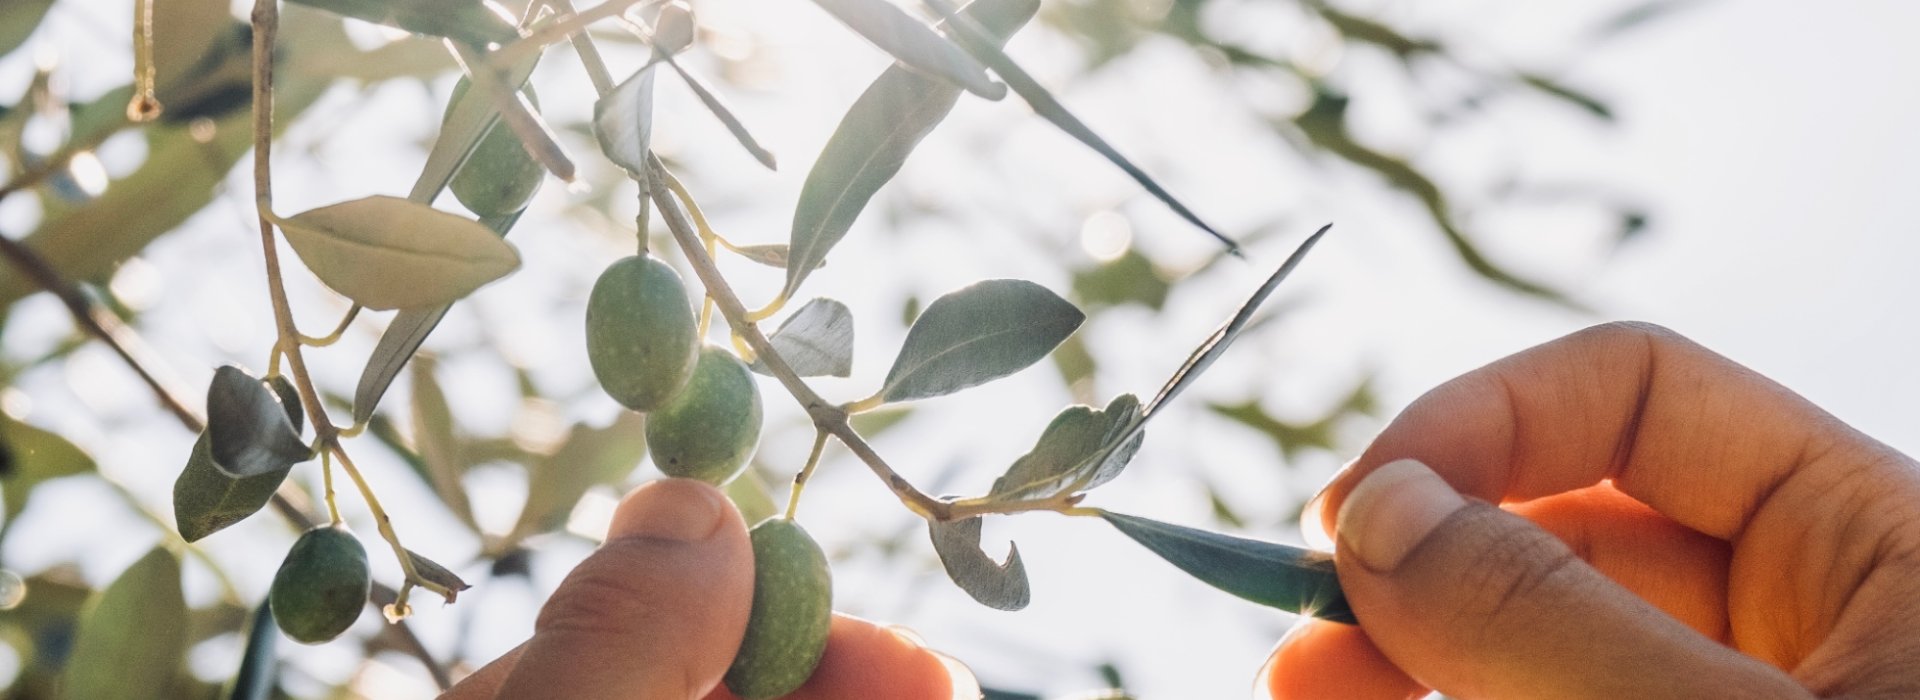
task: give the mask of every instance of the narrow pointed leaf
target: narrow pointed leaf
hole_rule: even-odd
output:
[[[397,375],[448,311],[449,304],[421,309],[403,310],[395,314],[367,361],[357,386],[354,399],[353,416],[356,423],[364,423],[370,420],[378,403]],[[503,217],[486,219],[482,222],[498,235],[505,237],[524,211]]]
[[[413,362],[413,441],[431,486],[440,499],[461,522],[478,531],[462,480],[465,465],[460,461],[458,439],[455,434],[452,413],[446,397],[437,380],[434,369],[435,363],[424,357]]]
[[[948,574],[955,584],[983,605],[1005,611],[1020,610],[1028,605],[1031,595],[1029,583],[1016,545],[1010,544],[1006,563],[996,562],[979,548],[983,521],[979,516],[951,522],[929,521],[932,542]]]
[[[885,401],[896,402],[944,395],[1012,374],[1040,360],[1081,325],[1085,314],[1043,286],[1023,280],[1000,279],[983,281],[948,294],[934,301],[914,322],[879,394]]]
[[[853,316],[843,302],[828,298],[817,298],[810,301],[782,323],[769,339],[774,348],[796,374],[803,377],[829,376],[846,377],[851,373],[854,333]],[[757,359],[750,367],[754,372],[771,375],[764,363]]]
[[[82,450],[57,434],[24,423],[0,413],[0,453],[0,461],[10,462],[10,468],[0,472],[0,489],[4,490],[6,518],[17,518],[35,487],[47,480],[96,471],[95,461]]]
[[[450,592],[444,596],[446,604],[456,603],[457,594],[471,588],[470,584],[446,567],[409,549],[407,554],[416,574],[426,580],[446,587]]]
[[[635,176],[644,177],[647,172],[646,155],[650,145],[654,87],[657,63],[648,63],[595,103],[594,110],[593,130],[603,152],[609,159]]]
[[[1118,474],[1131,459],[1144,437],[1143,433],[1128,433],[1140,415],[1140,401],[1131,393],[1114,398],[1104,410],[1084,405],[1071,406],[1057,414],[1028,453],[1019,458],[993,485],[988,497],[1004,500],[1043,499],[1057,495],[1069,489],[1089,489],[1104,483]]]
[[[264,600],[257,607],[253,615],[241,664],[232,683],[230,700],[271,700],[278,676],[277,648],[279,634],[269,606]]]
[[[969,53],[989,67],[1039,115],[1119,168],[1178,215],[1226,245],[1229,252],[1238,254],[1239,247],[1235,241],[1206,223],[1143,170],[1121,154],[1070,111],[1050,92],[1008,56],[987,30],[965,15],[956,13],[953,4],[945,0],[924,0],[949,21],[952,38]]]
[[[215,466],[226,475],[237,478],[255,476],[281,470],[310,457],[310,447],[301,439],[279,397],[265,383],[233,365],[226,365],[217,369],[209,387],[207,403],[207,433],[210,455]]]
[[[760,144],[726,104],[704,82],[671,59],[666,59],[667,63],[679,74],[683,81],[709,111],[724,125],[739,144],[744,148],[760,163],[769,170],[777,170],[777,162],[774,154]]]
[[[291,471],[291,466],[246,477],[234,477],[223,472],[215,465],[206,433],[202,433],[195,443],[186,465],[175,483],[173,493],[176,527],[182,538],[189,542],[195,542],[211,534],[241,521],[257,512],[265,506]]]
[[[408,196],[408,200],[429,205],[448,184],[455,173],[477,146],[482,138],[500,119],[489,95],[479,90],[468,90],[450,104],[438,135]],[[526,82],[539,59],[536,55],[513,66],[502,75],[501,84],[517,90]]]
[[[518,253],[483,224],[421,204],[390,196],[373,196],[303,212],[279,222],[288,241],[311,271],[331,288],[370,309],[426,308],[450,303],[518,268],[520,261]]]
[[[1100,516],[1121,532],[1194,577],[1214,587],[1258,604],[1337,622],[1352,623],[1356,621],[1344,595],[1330,554],[1264,541],[1248,539],[1101,510]]]
[[[813,0],[817,5],[905,65],[938,77],[989,100],[998,100],[1005,96],[1006,87],[992,81],[979,61],[891,3],[886,0]]]
[[[179,562],[167,549],[157,547],[131,565],[110,585],[90,601],[81,616],[66,663],[59,697],[69,700],[143,700],[154,697],[156,689],[172,688],[177,674],[184,670],[183,658],[187,649],[188,611],[183,598]]]
[[[790,244],[755,244],[728,248],[746,259],[760,264],[783,269],[787,267],[790,257]]]
[[[1299,246],[1267,280],[1247,299],[1230,319],[1207,338],[1173,374],[1157,395],[1146,405],[1145,416],[1151,416],[1161,406],[1189,385],[1216,360],[1237,337],[1260,306],[1300,263],[1311,249],[1331,227],[1329,223],[1317,231]]]
[[[894,65],[885,70],[849,108],[805,180],[792,224],[785,293],[790,296],[844,236],[874,194],[900,170],[910,153],[950,112],[962,91],[956,86],[903,65]],[[1040,6],[1038,0],[977,0],[964,9],[1002,44],[1031,18]]]
[[[617,485],[637,467],[646,453],[644,418],[641,414],[622,411],[614,422],[603,428],[576,425],[560,448],[555,453],[529,465],[527,500],[507,541],[516,543],[529,536],[554,530],[563,526],[582,495],[595,485]]]
[[[1596,118],[1606,121],[1614,121],[1615,116],[1610,106],[1603,100],[1559,81],[1542,75],[1527,73],[1521,73],[1516,77],[1527,85],[1547,95],[1563,101],[1587,112]]]

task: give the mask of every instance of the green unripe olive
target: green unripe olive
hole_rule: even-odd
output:
[[[520,211],[526,207],[544,180],[545,170],[522,145],[520,140],[506,124],[496,121],[483,136],[467,159],[455,173],[449,186],[458,200],[471,211],[483,218],[504,217]],[[456,85],[448,104],[447,115],[469,89],[469,81],[463,77]],[[522,93],[537,107],[538,101],[529,85]]]
[[[799,525],[782,517],[764,521],[751,530],[750,539],[755,561],[754,592],[748,625],[740,648],[723,680],[727,688],[744,700],[761,700],[791,693],[810,677],[824,652],[831,618],[831,580],[827,560],[821,549]]]
[[[724,348],[709,345],[702,350],[690,381],[665,405],[649,414],[646,425],[647,447],[657,467],[670,476],[700,479],[719,486],[740,473],[754,452],[762,426],[762,404],[756,380],[745,364]]]
[[[277,624],[289,637],[307,644],[322,643],[337,637],[354,623],[367,603],[371,580],[365,549],[353,534],[342,526],[320,526],[306,531],[293,545],[275,576],[269,594],[269,604]]]
[[[624,406],[644,413],[661,407],[687,384],[699,355],[695,316],[686,290],[677,271],[651,255],[629,256],[613,263],[595,282],[586,310],[587,351],[594,374],[605,391]]]

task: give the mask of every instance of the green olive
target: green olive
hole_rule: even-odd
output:
[[[657,258],[643,254],[618,260],[596,280],[586,310],[587,347],[590,363],[598,381],[609,395],[631,410],[646,412],[662,407],[687,384],[699,355],[696,322],[687,292],[677,272]]]
[[[665,405],[648,415],[646,429],[648,449],[657,467],[670,476],[700,479],[719,486],[740,473],[754,452],[763,422],[762,402],[754,376],[743,362],[722,347],[708,346],[702,350],[690,381]]]
[[[316,645],[337,637],[354,623],[367,603],[371,580],[365,550],[359,541],[344,526],[320,526],[307,531],[293,545],[275,576],[269,592],[269,604],[279,628],[294,640]]]
[[[519,212],[527,206],[544,180],[545,169],[528,153],[510,127],[497,120],[483,136],[467,159],[455,173],[449,186],[458,200],[471,211],[483,218],[503,217]],[[469,81],[463,77],[457,84],[448,103],[448,115],[469,89]],[[530,86],[522,91],[537,108],[538,102]]]
[[[831,618],[831,576],[824,553],[806,532],[793,521],[775,517],[752,528],[750,539],[755,561],[754,592],[747,628],[740,648],[724,679],[727,688],[744,700],[763,700],[784,695],[797,689],[811,676],[825,649]]]

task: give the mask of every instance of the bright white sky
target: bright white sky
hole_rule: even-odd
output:
[[[1609,256],[1599,221],[1582,213],[1490,212],[1475,220],[1497,256],[1570,288],[1602,310],[1599,317],[1576,316],[1497,293],[1464,272],[1410,207],[1374,195],[1370,176],[1299,164],[1251,122],[1217,107],[1218,87],[1175,51],[1149,47],[1065,96],[1069,104],[1230,230],[1288,215],[1282,235],[1255,248],[1256,266],[1207,275],[1178,290],[1163,317],[1121,314],[1087,330],[1110,369],[1100,392],[1148,391],[1299,236],[1330,219],[1338,230],[1294,282],[1295,312],[1237,348],[1191,396],[1233,401],[1259,390],[1281,414],[1308,415],[1364,371],[1375,370],[1389,412],[1451,375],[1603,319],[1630,318],[1663,323],[1783,382],[1865,431],[1910,452],[1920,447],[1920,375],[1910,368],[1920,329],[1907,312],[1920,289],[1911,261],[1920,257],[1920,92],[1909,74],[1920,58],[1905,29],[1920,25],[1920,4],[1890,0],[1706,2],[1583,56],[1564,56],[1568,36],[1615,5],[1456,0],[1385,4],[1388,19],[1456,40],[1481,59],[1550,71],[1613,101],[1622,122],[1615,130],[1594,127],[1556,104],[1510,103],[1433,150],[1386,96],[1353,107],[1366,139],[1412,153],[1467,193],[1515,168],[1531,176],[1584,175],[1653,204],[1655,228]],[[1094,687],[1093,664],[1112,659],[1144,698],[1239,698],[1288,618],[1208,590],[1096,524],[1037,514],[988,525],[988,544],[1017,537],[1034,581],[1034,606],[1011,615],[976,607],[932,569],[922,533],[904,537],[914,555],[888,566],[860,553],[837,570],[840,607],[910,625],[1002,687],[1060,692]],[[984,276],[1028,276],[1051,286],[1065,283],[1058,259],[1087,215],[1115,206],[1134,219],[1134,241],[1171,260],[1199,260],[1206,243],[1136,196],[1130,186],[1011,104],[967,102],[912,163],[904,198],[959,207],[1036,192],[1010,214],[917,228],[913,247],[866,221],[833,263],[870,275],[821,275],[810,290],[847,299],[908,289],[934,294]],[[675,87],[663,91],[663,145],[709,156],[709,208],[764,196],[778,205],[722,212],[715,223],[749,242],[782,240],[792,195],[839,113],[883,63],[809,8],[760,13],[763,3],[714,0],[704,21],[776,37],[764,89],[732,100],[786,164],[777,177],[756,173]],[[1208,522],[1192,473],[1225,484],[1265,537],[1297,541],[1286,512],[1351,454],[1314,455],[1280,472],[1267,442],[1187,415],[1158,423],[1134,469],[1091,502],[1177,522]],[[167,300],[150,318],[155,341],[194,383],[223,360],[261,365],[268,331],[265,305],[247,304],[260,283],[241,208],[218,205],[148,258]],[[105,468],[161,508],[191,438],[158,417],[105,353],[82,353],[64,376],[39,375],[22,387],[48,421],[94,448]],[[926,415],[878,444],[923,483],[960,466],[952,490],[976,489],[1023,449],[1066,395],[1039,370],[923,409]],[[286,164],[278,199],[287,211],[372,192],[402,193],[415,170],[426,99],[418,90],[387,90],[363,113],[335,103],[326,127],[357,135],[322,146],[324,165]],[[480,341],[474,321],[566,316],[584,298],[581,261],[621,255],[620,241],[601,232],[557,231],[568,193],[551,186],[519,231],[528,281],[484,289],[471,313],[454,315],[436,342],[448,349]],[[844,456],[829,463],[809,497],[805,521],[832,550],[912,524],[864,472]],[[26,572],[84,551],[88,574],[105,579],[151,544],[136,518],[107,514],[88,530],[24,523],[5,559]],[[499,584],[462,600],[486,610],[470,633],[456,627],[457,611],[424,606],[418,624],[443,654],[461,635],[482,656],[504,650],[525,636],[538,595]],[[125,65],[77,48],[125,35],[118,5],[65,16],[40,43],[76,65],[76,89],[119,82]],[[376,463],[374,478],[404,510],[402,532],[457,562],[475,547],[400,470]],[[247,591],[262,591],[289,536],[271,524],[249,523],[207,543]],[[535,372],[549,387],[580,388],[575,322],[554,320],[495,339],[519,355],[559,358]],[[900,336],[895,309],[856,306],[863,333],[857,379],[824,387],[849,398],[877,377]],[[473,481],[483,521],[512,521],[520,482],[508,470],[489,470]],[[501,378],[456,362],[446,366],[457,405],[483,405],[512,391]],[[1046,79],[1067,52],[1057,39],[1021,37],[1012,50]],[[772,392],[769,455],[803,454],[808,435],[777,422],[791,402]],[[346,387],[372,339],[367,334],[324,359],[320,371]],[[303,668],[335,678],[351,669],[347,653],[325,647],[301,651]],[[560,542],[535,579],[549,587],[584,546]],[[235,261],[228,279],[198,279],[187,273],[209,253]],[[236,649],[197,651],[195,668],[218,677]],[[43,298],[20,311],[58,334],[58,310]],[[100,489],[68,484],[45,490],[47,500],[102,498]],[[26,66],[0,62],[0,94],[15,94]],[[558,96],[581,81],[571,64],[550,73]],[[324,318],[327,296],[309,289],[297,301]],[[498,429],[505,416],[462,416],[474,429]],[[586,399],[573,416],[606,415],[605,400]],[[397,696],[411,695],[404,672],[382,682]],[[765,295],[775,276],[745,284],[747,296]],[[1372,426],[1351,426],[1356,447]],[[1351,50],[1341,60],[1378,61]]]

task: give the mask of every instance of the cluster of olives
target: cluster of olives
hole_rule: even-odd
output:
[[[720,486],[739,475],[755,450],[764,412],[755,379],[745,363],[723,347],[701,345],[692,303],[681,277],[666,263],[646,253],[615,261],[596,281],[585,312],[590,365],[603,389],[626,408],[647,413],[646,432],[649,453],[658,468],[669,476],[698,479]],[[748,628],[724,682],[733,693],[746,700],[761,700],[791,693],[811,675],[823,653],[830,621],[831,581],[825,554],[804,529],[789,519],[775,517],[754,526],[750,535],[755,561],[755,586]]]

